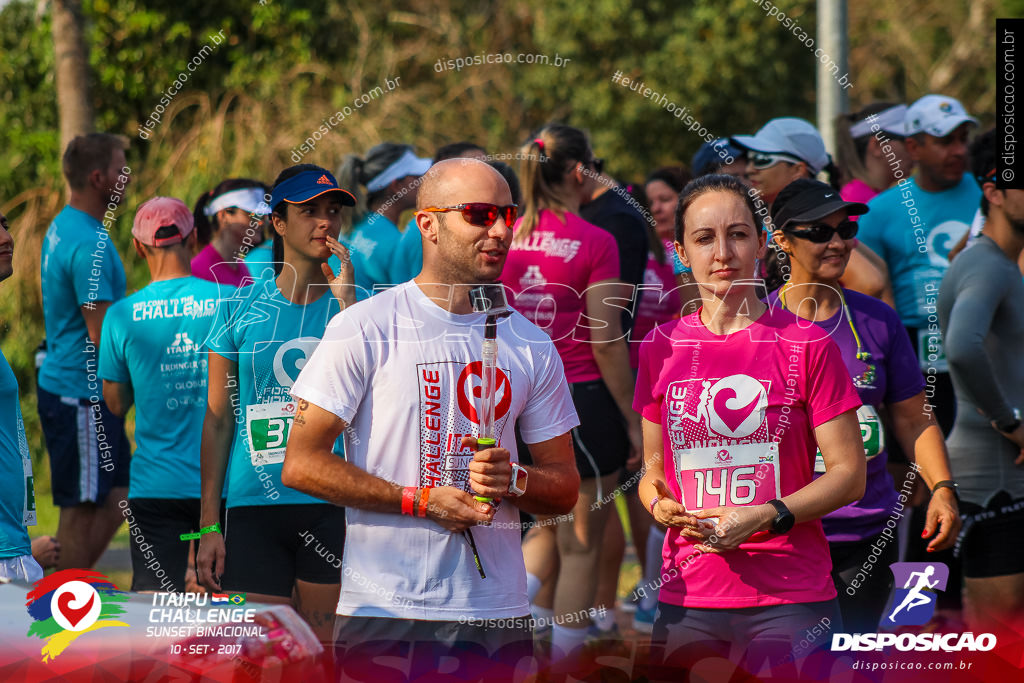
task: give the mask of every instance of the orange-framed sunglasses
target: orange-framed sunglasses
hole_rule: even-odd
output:
[[[511,228],[518,215],[518,208],[516,204],[501,206],[489,203],[474,202],[472,203],[465,203],[450,207],[430,207],[422,209],[422,211],[433,212],[439,212],[460,211],[464,219],[470,224],[478,227],[489,228],[494,225],[499,216],[503,218],[506,225]]]

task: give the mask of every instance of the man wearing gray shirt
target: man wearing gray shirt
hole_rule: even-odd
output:
[[[971,149],[973,172],[984,192],[980,207],[987,220],[979,240],[956,258],[942,280],[938,300],[938,314],[957,401],[957,417],[948,441],[951,468],[958,481],[964,524],[956,549],[963,564],[966,592],[965,616],[971,629],[998,633],[1024,629],[1024,550],[1019,540],[1024,519],[1024,426],[1019,409],[1024,408],[1024,283],[1017,262],[1024,245],[1024,190],[1004,190],[996,188],[996,133],[992,130],[977,138]]]

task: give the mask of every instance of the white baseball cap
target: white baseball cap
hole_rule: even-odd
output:
[[[905,135],[909,136],[920,133],[925,133],[938,137],[944,137],[950,133],[959,126],[966,122],[978,126],[978,120],[968,114],[962,104],[957,100],[951,97],[933,94],[922,96],[907,109],[905,120]]]
[[[830,159],[821,136],[815,127],[804,119],[789,117],[770,119],[754,136],[734,136],[729,139],[740,147],[762,153],[782,153],[794,156],[806,163],[815,174],[824,169],[829,163]]]

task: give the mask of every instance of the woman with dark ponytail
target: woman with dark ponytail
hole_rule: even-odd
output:
[[[343,187],[351,188],[357,199],[354,215],[355,224],[344,234],[342,241],[351,252],[356,276],[357,293],[361,299],[372,295],[375,286],[397,284],[390,282],[391,261],[397,251],[402,234],[397,225],[402,213],[415,207],[416,191],[420,179],[432,165],[431,159],[417,157],[411,145],[383,142],[371,148],[364,159],[354,155],[347,155],[338,171],[338,179]],[[331,260],[331,267],[337,267],[337,261]]]
[[[251,280],[250,272],[243,261],[250,249],[262,240],[262,222],[252,217],[260,212],[268,188],[260,181],[242,178],[231,178],[223,181],[200,197],[195,206],[193,212],[198,241],[202,248],[191,261],[192,274],[196,277],[226,285],[239,286],[247,279]]]
[[[630,455],[641,452],[640,416],[632,408],[633,375],[630,370],[628,351],[622,330],[621,310],[607,302],[611,299],[629,300],[631,289],[620,281],[619,251],[614,237],[607,231],[583,220],[578,214],[581,203],[592,196],[598,184],[598,167],[585,132],[569,126],[552,123],[541,130],[521,148],[521,178],[524,203],[522,216],[517,225],[500,281],[513,292],[513,306],[552,337],[559,353],[581,425],[572,431],[577,468],[581,478],[579,497],[569,521],[546,520],[530,532],[523,549],[528,573],[527,591],[538,615],[586,613],[593,605],[597,588],[598,567],[606,522],[615,507],[600,502],[610,500],[620,472]],[[588,623],[552,626],[553,657],[569,656],[586,638]],[[544,583],[554,583],[553,602],[536,597]]]
[[[210,591],[248,592],[251,601],[293,604],[323,642],[330,642],[341,579],[332,557],[340,563],[344,541],[344,510],[282,485],[281,475],[288,432],[297,407],[289,392],[306,359],[312,354],[332,317],[354,302],[351,266],[346,249],[336,240],[341,228],[343,207],[355,205],[354,195],[339,187],[329,171],[309,163],[284,169],[275,182],[271,199],[276,279],[263,279],[221,303],[208,347],[208,397],[201,444],[202,497],[201,520],[204,532],[200,539],[197,566],[199,581]],[[226,477],[228,481],[224,534],[217,524]],[[325,262],[333,253],[344,266],[337,277]],[[344,446],[339,438],[333,451],[341,457]],[[317,540],[316,546],[301,541],[304,534]]]
[[[824,142],[815,127],[807,121],[799,118],[777,118],[769,121],[754,136],[733,136],[730,141],[748,152],[748,173],[751,186],[759,195],[765,206],[769,208],[781,190],[794,181],[802,178],[813,179],[823,171],[828,177],[828,184],[839,192],[839,171],[825,148]],[[849,261],[843,285],[856,291],[893,303],[888,271],[883,261],[866,246],[857,243]],[[776,262],[781,256],[773,242],[769,242],[766,263],[767,270],[777,272],[783,269]],[[776,287],[783,283],[773,282]]]

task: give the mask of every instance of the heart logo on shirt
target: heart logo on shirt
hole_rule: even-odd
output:
[[[725,424],[732,431],[736,431],[749,416],[756,406],[760,396],[756,394],[748,404],[738,409],[733,409],[727,406],[731,400],[733,404],[737,403],[738,396],[735,390],[728,388],[724,388],[715,395],[714,402],[715,411]]]
[[[759,428],[763,421],[763,409],[765,398],[765,390],[760,381],[746,375],[733,375],[717,381],[711,388],[710,425],[712,430],[724,436],[735,438],[747,437]]]

